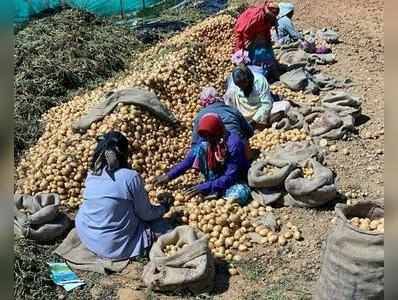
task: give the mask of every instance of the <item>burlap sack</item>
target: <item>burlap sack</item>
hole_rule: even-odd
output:
[[[274,160],[260,160],[253,163],[250,168],[248,172],[248,183],[250,187],[259,188],[267,188],[282,186],[285,179],[296,166],[295,164],[289,161],[278,160]],[[275,174],[268,175],[262,170],[267,166],[272,166]]]
[[[309,124],[310,134],[313,136],[320,136],[325,133],[329,132],[330,130],[335,129],[341,126],[342,126],[343,123],[341,119],[336,113],[332,112],[325,112],[323,113],[312,113],[308,115],[305,117],[305,121]]]
[[[290,89],[294,91],[299,91],[303,90],[307,87],[308,83],[308,75],[306,71],[305,71],[303,67],[299,67],[301,68],[296,68],[289,71],[285,73],[280,76],[280,81]]]
[[[275,152],[270,154],[270,159],[289,161],[297,164],[301,164],[307,160],[312,158],[318,160],[316,161],[323,162],[324,157],[319,148],[319,147],[310,141],[302,141],[300,142],[289,142],[283,145],[278,146]]]
[[[18,237],[22,237],[40,241],[51,241],[64,234],[70,225],[70,221],[66,215],[59,212],[58,208],[60,203],[59,195],[54,193],[42,193],[34,196],[15,194],[14,197],[14,232]]]
[[[335,208],[337,219],[336,226],[330,230],[326,243],[321,256],[321,269],[320,276],[314,296],[314,300],[328,300],[332,299],[347,300],[379,300],[384,299],[384,234],[363,231],[351,225],[349,219],[353,217],[358,217],[379,218],[384,217],[384,209],[383,205],[376,202],[360,202],[353,206],[349,206],[342,204],[337,204]]]
[[[169,291],[179,289],[187,289],[196,294],[211,290],[214,283],[215,270],[214,261],[209,250],[207,237],[201,233],[195,231],[192,227],[184,225],[176,228],[172,231],[159,237],[159,238],[152,247],[149,255],[150,261],[144,268],[143,275],[143,280],[146,286],[154,290],[161,291]],[[180,250],[173,256],[167,257],[163,251],[166,245],[171,244],[177,244],[184,243],[188,245]]]
[[[319,30],[318,30],[316,34],[317,38],[318,38],[325,41],[329,43],[338,43],[339,39],[339,36],[337,32],[331,29],[324,28]]]
[[[314,137],[318,137],[332,140],[336,140],[342,138],[346,134],[354,130],[354,119],[351,115],[341,116],[333,111],[327,111],[323,112],[318,112],[312,113],[306,116],[305,121],[308,125],[310,135]]]
[[[291,49],[283,51],[279,54],[278,59],[279,63],[285,66],[287,70],[291,70],[306,66],[307,65],[319,64],[322,65],[334,63],[336,59],[335,55],[330,53],[326,54],[318,54],[314,53],[310,54],[306,52],[302,49],[296,49]]]
[[[253,188],[251,192],[251,195],[252,199],[260,203],[264,206],[269,205],[278,201],[278,200],[282,199],[283,193],[283,189],[281,188]]]
[[[307,63],[308,55],[305,51],[295,48],[297,49],[290,49],[282,51],[278,56],[278,62],[286,67],[288,71],[302,67],[304,67]]]
[[[100,102],[88,111],[86,115],[82,116],[78,121],[72,124],[72,129],[77,132],[84,132],[90,127],[92,123],[101,120],[115,109],[119,103],[136,105],[153,114],[161,120],[173,125],[177,124],[177,120],[172,112],[167,109],[160,101],[158,97],[152,92],[138,88],[131,88],[125,89],[107,92],[101,99]]]
[[[351,115],[354,119],[360,116],[361,112],[361,106],[362,102],[361,98],[354,96],[343,91],[338,91],[336,92],[331,92],[321,99],[321,103],[322,107],[328,110],[336,112],[340,117]]]
[[[337,190],[335,184],[335,179],[332,171],[315,160],[311,159],[305,163],[314,170],[314,175],[310,178],[305,178],[301,169],[297,169],[291,172],[285,181],[285,188],[288,193],[284,198],[284,206],[307,207],[317,207],[322,206],[331,201],[337,196]]]
[[[272,127],[279,130],[283,130],[300,129],[305,127],[304,115],[301,113],[296,109],[290,109],[287,113],[285,117],[283,118],[278,122],[273,123]]]

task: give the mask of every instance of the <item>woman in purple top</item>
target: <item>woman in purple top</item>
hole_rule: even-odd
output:
[[[197,131],[199,137],[198,141],[189,152],[183,161],[182,161],[165,174],[155,178],[155,182],[159,184],[165,183],[180,176],[192,167],[200,171],[204,176],[206,181],[190,188],[185,191],[187,196],[193,196],[198,194],[209,195],[214,195],[233,200],[237,200],[242,204],[247,203],[250,197],[250,190],[246,183],[248,169],[250,164],[245,151],[245,141],[238,135],[232,132],[226,131],[220,117],[214,113],[208,113],[201,117],[198,124]]]
[[[77,233],[82,243],[99,257],[117,260],[121,260],[144,255],[152,244],[157,235],[167,232],[171,227],[161,218],[170,208],[169,200],[163,199],[160,206],[154,206],[149,202],[147,193],[144,188],[144,182],[140,175],[129,167],[127,163],[128,153],[128,141],[121,133],[112,131],[100,138],[93,158],[89,173],[85,182],[84,201],[78,212],[75,220]]]

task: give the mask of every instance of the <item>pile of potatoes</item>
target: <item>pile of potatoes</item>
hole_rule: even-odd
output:
[[[95,137],[113,129],[123,132],[128,138],[131,154],[129,161],[133,168],[149,181],[153,180],[153,177],[162,174],[171,165],[184,156],[186,148],[190,141],[188,134],[181,134],[177,137],[177,133],[148,114],[133,107],[122,106],[118,111],[106,117],[102,122],[94,123],[85,134],[74,134],[66,127],[61,126],[54,135],[52,130],[45,132],[36,146],[30,149],[28,157],[21,160],[17,170],[17,185],[21,193],[32,194],[40,192],[55,192],[59,194],[62,202],[72,208],[77,207],[81,202],[81,192],[90,162],[96,146]],[[154,198],[156,194],[163,191],[159,187],[147,186],[150,197]],[[167,144],[169,148],[159,149],[159,145]],[[185,178],[190,178],[188,174]]]
[[[372,220],[368,218],[365,218],[353,217],[350,221],[351,224],[361,230],[373,232],[378,233],[384,233],[384,218],[376,219]]]
[[[171,182],[165,188],[153,185],[153,178],[161,174],[184,157],[190,145],[192,120],[199,108],[198,102],[199,94],[203,87],[212,85],[222,94],[224,87],[225,79],[233,67],[230,61],[232,36],[235,19],[227,15],[218,15],[190,28],[170,39],[142,53],[138,60],[141,64],[132,64],[124,74],[107,82],[95,89],[75,97],[69,102],[49,110],[43,117],[44,128],[42,137],[38,140],[37,144],[28,150],[17,166],[15,175],[16,192],[32,195],[41,192],[55,192],[59,194],[63,205],[75,210],[81,203],[85,179],[96,145],[96,137],[112,129],[120,131],[128,137],[131,153],[128,161],[143,177],[151,200],[155,200],[156,194],[171,190],[177,199],[176,203],[182,204],[187,201],[177,193],[188,186],[197,183],[200,179],[197,173],[190,172]],[[121,105],[113,112],[102,120],[92,124],[91,128],[84,134],[72,132],[72,124],[82,116],[108,92],[117,89],[129,88],[134,86],[140,87],[154,92],[182,123],[182,127],[177,130],[156,119],[153,115],[136,107]],[[306,138],[305,132],[297,130],[279,132],[275,130],[267,130],[253,137],[252,143],[262,149],[267,150],[278,144],[291,140],[301,140]]]
[[[248,206],[242,207],[236,203],[222,199],[218,199],[199,203],[187,203],[181,221],[203,232],[209,239],[209,247],[214,256],[229,261],[238,261],[242,258],[238,253],[244,253],[252,248],[254,243],[249,233],[256,233],[262,237],[259,243],[277,244],[283,247],[291,239],[299,240],[301,237],[299,230],[291,224],[287,224],[287,230],[278,234],[278,233],[263,225],[257,225],[254,220],[257,216],[263,216],[272,211],[272,207],[266,206],[262,206],[256,201],[252,201]],[[280,220],[276,220],[280,226]]]
[[[285,131],[281,131],[271,128],[267,128],[262,131],[256,134],[250,139],[250,143],[252,147],[261,150],[262,152],[269,151],[273,150],[276,146],[283,144],[290,141],[301,141],[306,140],[311,138],[306,134],[305,129],[294,129]]]
[[[319,96],[311,95],[307,95],[303,93],[305,92],[300,91],[296,92],[291,90],[287,87],[282,84],[274,84],[270,86],[273,93],[292,101],[302,103],[313,105],[317,104],[319,102],[320,98]]]
[[[144,178],[151,199],[161,192],[172,189],[174,193],[188,185],[197,183],[199,177],[191,171],[165,188],[160,188],[153,185],[153,177],[161,174],[183,157],[190,145],[192,119],[198,110],[198,95],[203,87],[212,85],[222,92],[224,85],[224,80],[232,68],[230,61],[230,44],[234,22],[234,18],[226,15],[214,16],[163,43],[146,51],[142,55],[143,65],[131,65],[130,70],[118,78],[110,81],[96,89],[75,97],[70,102],[50,110],[43,118],[45,126],[43,135],[34,147],[29,149],[18,165],[16,172],[16,192],[30,194],[42,192],[56,192],[60,195],[62,204],[74,209],[81,204],[85,177],[96,146],[96,137],[112,129],[120,131],[127,136],[132,154],[129,158],[129,162]],[[138,86],[155,92],[163,103],[182,121],[183,128],[174,130],[148,113],[133,106],[121,106],[101,121],[94,123],[85,134],[74,133],[71,128],[72,123],[76,121],[96,103],[104,93],[114,89],[128,88],[133,86]]]

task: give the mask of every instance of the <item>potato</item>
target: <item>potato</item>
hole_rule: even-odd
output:
[[[293,233],[291,231],[287,231],[284,235],[284,238],[287,239],[291,239],[293,237]]]
[[[279,236],[278,239],[278,244],[282,246],[286,245],[287,241],[286,240],[283,236]]]
[[[296,240],[300,240],[301,239],[301,235],[299,231],[295,231],[293,234],[293,238]]]
[[[248,248],[245,244],[241,244],[238,246],[238,250],[241,252],[247,251],[248,249]]]
[[[228,272],[231,276],[233,276],[238,274],[238,270],[235,268],[230,268],[229,267]]]

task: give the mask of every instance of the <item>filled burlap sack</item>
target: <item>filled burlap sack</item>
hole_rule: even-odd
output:
[[[335,184],[335,179],[332,171],[315,160],[311,159],[304,164],[313,169],[314,175],[308,179],[304,177],[302,169],[293,170],[285,180],[285,188],[288,193],[284,198],[284,206],[307,207],[317,207],[322,206],[331,201],[337,196],[337,190]]]
[[[259,160],[253,163],[250,168],[248,172],[248,183],[250,187],[259,188],[268,188],[282,186],[285,179],[296,166],[295,164],[289,161],[268,159],[266,160]],[[267,167],[271,167],[273,174],[269,175],[263,170]]]
[[[384,233],[364,231],[352,225],[349,220],[354,217],[367,218],[371,219],[384,217],[384,206],[378,202],[369,201],[365,202],[360,202],[353,206],[349,206],[342,204],[337,204],[335,208],[337,219],[336,226],[329,231],[326,244],[323,248],[321,259],[321,268],[320,277],[314,295],[314,300],[328,300],[332,299],[347,300],[380,300],[384,299]]]
[[[208,247],[208,240],[206,236],[200,232],[195,231],[192,227],[185,225],[176,228],[172,231],[159,237],[152,247],[149,255],[150,261],[144,268],[143,275],[143,280],[146,286],[157,291],[170,291],[178,289],[186,289],[195,294],[209,291],[213,288],[215,272],[214,261]],[[184,244],[188,245],[181,249],[174,256],[167,256],[164,252],[165,247],[170,244]]]
[[[281,199],[282,199],[283,193],[283,189],[281,188],[252,188],[251,195],[252,199],[260,203],[264,206],[269,205],[276,202]]]
[[[59,212],[59,206],[60,202],[59,195],[54,193],[42,193],[34,196],[17,194],[14,195],[14,232],[18,237],[22,237],[40,241],[51,241],[64,234],[70,226],[70,221],[66,215]]]

